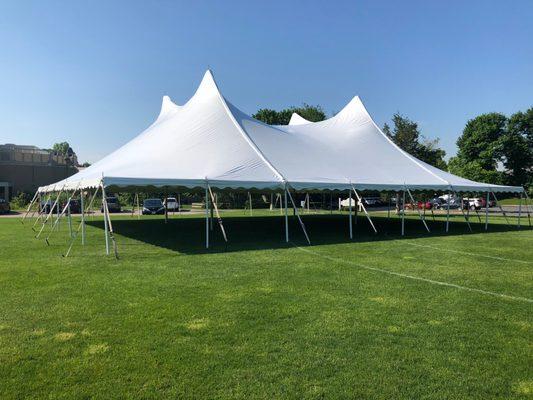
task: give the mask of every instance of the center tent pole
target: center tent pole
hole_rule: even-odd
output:
[[[404,236],[405,234],[405,190],[403,190],[402,193],[402,210],[401,229],[401,236]]]
[[[424,218],[423,218],[419,208],[416,206],[419,216],[425,227],[428,232],[430,232],[430,230]],[[414,208],[415,206],[415,201],[410,190],[406,187],[406,190],[410,197],[413,205]]]
[[[209,202],[208,185],[206,180],[205,197],[205,220],[206,240],[206,249],[210,248],[209,247]]]
[[[353,234],[352,217],[352,193],[350,189],[349,191],[349,231],[350,239],[353,239]]]
[[[446,219],[445,228],[445,232],[448,232],[449,230],[449,226],[450,208],[450,204],[451,196],[449,190],[446,204]]]

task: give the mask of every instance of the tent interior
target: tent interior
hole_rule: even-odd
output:
[[[159,192],[178,193],[183,191],[201,193],[204,197],[206,217],[206,247],[209,247],[209,231],[207,227],[213,205],[217,214],[214,192],[282,193],[285,212],[286,242],[289,238],[287,219],[287,208],[292,207],[309,244],[309,239],[292,193],[338,192],[349,198],[350,234],[352,238],[352,209],[362,201],[361,191],[401,193],[402,200],[415,202],[412,192],[469,193],[481,193],[494,196],[500,192],[527,194],[522,187],[495,185],[468,180],[431,166],[400,149],[375,123],[357,95],[338,114],[324,121],[310,122],[295,113],[288,126],[275,126],[264,124],[238,109],[221,94],[211,72],[207,71],[195,93],[186,104],[180,106],[173,103],[168,96],[164,96],[159,116],[146,130],[101,160],[70,177],[38,189],[24,217],[28,215],[34,204],[40,204],[45,199],[58,201],[61,196],[80,196],[91,204],[98,192],[105,199],[106,193],[123,192]],[[106,249],[109,255],[109,236],[114,240],[109,210],[104,206]],[[52,209],[40,219],[43,225],[52,217]],[[82,220],[79,228],[84,236],[84,209],[82,205]],[[67,212],[65,205],[57,220]],[[371,223],[371,218],[365,209],[365,213]]]

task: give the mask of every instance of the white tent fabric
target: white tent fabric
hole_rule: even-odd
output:
[[[194,95],[184,106],[177,106],[165,95],[159,116],[153,124],[132,140],[95,164],[64,180],[51,185],[39,188],[40,192],[96,187],[102,183],[107,187],[173,186],[198,187],[237,188],[278,189],[287,185],[298,190],[347,189],[353,186],[358,189],[394,190],[415,189],[471,191],[522,192],[524,188],[484,184],[464,179],[432,167],[401,150],[375,124],[359,98],[355,97],[342,111],[328,120],[312,123],[294,113],[288,126],[270,126],[252,118],[228,102],[221,94],[209,70]]]

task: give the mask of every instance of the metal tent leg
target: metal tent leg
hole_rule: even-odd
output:
[[[85,245],[85,218],[84,199],[84,193],[82,190],[80,193],[80,197],[81,217],[81,237],[82,245]]]
[[[288,205],[287,192],[287,188],[285,187],[284,199],[285,211],[285,231],[286,241],[288,244],[289,240],[289,236],[288,219]],[[281,205],[281,200],[280,203]]]
[[[405,234],[405,189],[402,193],[402,208],[401,227],[401,236],[404,236]]]
[[[209,201],[208,186],[206,182],[205,197],[205,219],[206,239],[206,249],[210,248],[209,247],[209,232],[210,228],[209,223]]]
[[[287,189],[286,193],[287,192],[293,206],[293,209],[295,214],[299,221],[301,227],[307,240],[308,244],[311,244],[310,240],[308,235],[304,224],[299,214],[295,203],[288,189]]]
[[[105,189],[102,182],[102,206],[104,214],[104,221],[105,241],[106,255],[109,255],[109,230],[107,214],[107,209],[106,205],[107,201],[106,198]]]
[[[446,233],[450,232],[449,231],[449,226],[450,210],[450,206],[451,194],[449,190],[448,193],[447,207],[446,222]]]
[[[424,225],[428,233],[430,230],[424,218],[423,218],[421,213],[417,206],[416,207],[420,218]],[[408,188],[406,188],[406,190],[410,197],[413,205],[414,208],[415,206],[415,201],[413,196],[412,195],[412,194]]]
[[[353,232],[352,209],[352,198],[351,189],[349,192],[349,231],[350,239],[353,239]]]
[[[489,204],[490,199],[489,196],[490,192],[487,192],[486,199],[485,219],[485,231],[489,230],[488,229],[488,222]]]

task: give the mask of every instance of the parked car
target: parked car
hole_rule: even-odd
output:
[[[59,204],[56,203],[54,207],[54,201],[50,200],[47,201],[42,201],[40,205],[41,214],[42,213],[49,214],[52,207],[53,207],[53,213],[57,213],[58,211]]]
[[[79,200],[75,199],[71,199],[70,202],[70,213],[72,214],[76,214],[81,213],[81,204]],[[62,205],[61,209],[63,209],[67,203],[65,202],[66,203]]]
[[[106,200],[109,212],[111,213],[116,212],[121,212],[121,206],[119,201],[117,197],[111,196],[113,197],[107,197]],[[102,204],[101,211],[102,213],[103,211],[103,206]]]
[[[384,205],[380,197],[363,197],[362,200],[366,208],[367,207],[376,207]]]
[[[464,198],[463,201],[463,208],[465,209],[476,210],[480,210],[480,209],[485,207],[486,203],[486,200],[482,198]]]
[[[145,215],[150,215],[163,214],[165,213],[165,209],[164,205],[160,199],[146,199],[143,203],[142,214]]]
[[[163,202],[166,207],[168,211],[176,211],[180,208],[179,207],[178,203],[175,197],[167,197],[164,202]]]
[[[4,199],[0,199],[0,214],[7,213],[8,213],[11,211],[9,202],[8,202]]]

